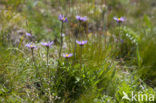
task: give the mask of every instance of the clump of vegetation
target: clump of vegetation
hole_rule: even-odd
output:
[[[156,37],[154,34],[156,31],[154,19],[155,8],[155,4],[154,0],[149,1],[145,0],[140,1],[138,0],[85,0],[81,1],[69,0],[2,0],[0,3],[0,75],[0,102],[5,103],[82,103],[144,103],[156,101],[156,73],[155,69],[156,65]]]

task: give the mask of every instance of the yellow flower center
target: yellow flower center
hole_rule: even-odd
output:
[[[66,54],[66,58],[67,57],[70,55]]]
[[[63,21],[65,21],[65,18],[63,18]]]
[[[120,18],[117,19],[120,20]]]
[[[33,47],[33,45],[30,45],[30,47]]]

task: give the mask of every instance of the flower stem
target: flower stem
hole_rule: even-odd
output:
[[[76,45],[76,41],[78,37],[78,35],[80,31],[80,21],[79,24],[78,31],[75,35],[75,41],[74,54],[74,62],[76,59],[76,50],[77,46]]]
[[[34,49],[33,48],[31,49],[32,53],[32,64],[33,62],[32,66],[35,66],[36,72],[36,79],[38,75],[38,68],[36,67],[34,55]]]
[[[49,47],[47,47],[47,65],[48,67],[49,57]]]
[[[60,60],[62,50],[63,40],[62,31],[63,33],[63,22],[62,20],[61,33],[61,44],[59,52],[59,57],[57,66],[57,70],[56,73],[58,73],[58,69],[60,64],[59,58]],[[56,75],[56,77],[57,77],[57,76]]]
[[[34,49],[31,49],[32,53],[32,57],[33,65],[35,60],[34,57]]]
[[[62,49],[63,43],[63,38],[62,34],[63,30],[63,23],[62,21],[61,32],[61,45],[59,53],[59,59],[61,56]]]
[[[120,41],[120,28],[121,24],[119,22],[119,38],[118,38]]]
[[[47,47],[47,62],[48,74],[49,79],[50,78],[50,74],[49,65],[49,47]]]
[[[81,50],[80,49],[81,53],[80,55],[81,55],[80,63],[80,67],[82,70],[82,48],[83,50],[82,46],[80,46]]]
[[[47,47],[47,66],[48,74],[49,82],[48,80],[49,88],[50,88],[51,77],[50,73],[51,75],[49,65],[49,47]]]
[[[119,59],[121,56],[121,47],[120,42],[121,38],[120,34],[121,30],[120,32],[121,24],[119,22],[119,32],[118,41],[118,45],[120,50],[119,51]]]

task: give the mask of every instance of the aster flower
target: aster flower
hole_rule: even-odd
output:
[[[87,39],[86,41],[76,41],[76,43],[80,45],[81,46],[82,46],[87,43]]]
[[[25,45],[27,47],[31,49],[32,53],[32,59],[33,63],[35,63],[34,52],[34,48],[36,48],[35,44],[31,43],[29,43]]]
[[[86,16],[82,17],[80,16],[76,16],[76,19],[80,21],[85,21],[83,22],[87,21],[87,17]]]
[[[79,20],[80,20],[81,16],[76,16],[76,19]]]
[[[123,45],[124,41],[123,38],[122,40],[121,38],[120,41]]]
[[[49,47],[55,42],[51,41],[53,42],[42,42],[41,45],[48,47]]]
[[[31,49],[37,48],[36,47],[33,43],[29,43],[25,45],[27,47]]]
[[[26,32],[26,36],[31,37],[32,37],[31,33]]]
[[[114,17],[113,19],[118,23],[121,23],[125,21],[125,18],[123,17],[118,18]]]
[[[50,79],[50,75],[49,62],[49,47],[51,47],[51,45],[55,42],[52,41],[50,42],[41,42],[41,45],[45,46],[47,50],[47,56],[46,54],[47,58],[47,64],[48,72],[48,76]]]
[[[67,22],[68,21],[67,18],[60,14],[58,18],[59,20],[63,22]]]
[[[63,32],[61,36],[64,37],[65,35]]]
[[[63,40],[63,33],[62,35],[63,31],[63,29],[64,25],[63,27],[64,22],[68,22],[67,18],[62,15],[59,15],[59,20],[62,21],[61,30],[61,44],[59,52],[59,57],[60,59],[62,50]]]
[[[62,57],[67,58],[69,58],[74,55],[72,53],[68,54],[67,53],[62,55],[64,56]]]

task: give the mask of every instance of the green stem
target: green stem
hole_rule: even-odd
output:
[[[47,62],[48,74],[49,79],[50,78],[50,74],[49,63],[49,47],[47,47]]]
[[[80,21],[79,23],[78,31],[75,35],[75,41],[74,54],[74,62],[76,59],[76,47],[77,49],[76,41],[78,37],[78,35],[80,31]]]
[[[81,50],[81,57],[80,62],[81,70],[82,68],[82,46],[80,46],[81,48],[80,52]]]
[[[59,58],[60,60],[62,50],[63,42],[63,38],[62,34],[63,30],[63,22],[62,20],[61,32],[61,45],[59,53]]]
[[[63,30],[63,22],[62,20],[61,33],[61,44],[59,52],[59,57],[57,67],[57,71],[55,72],[58,73],[58,69],[60,64],[59,58],[60,60],[62,50],[63,40],[62,34]],[[57,74],[56,73],[56,78],[57,78]]]
[[[119,32],[118,43],[119,49],[120,47],[119,53],[120,59],[122,55],[121,50],[122,52],[121,43],[120,41],[121,39],[120,31],[121,33],[120,27],[121,29],[121,24],[119,22]]]
[[[34,55],[34,49],[33,48],[31,49],[32,53],[32,58],[33,64],[34,66],[34,60],[35,62]]]
[[[38,75],[38,68],[36,67],[34,55],[34,48],[31,48],[32,54],[32,64],[33,62],[32,66],[35,66],[36,72],[36,79]]]

